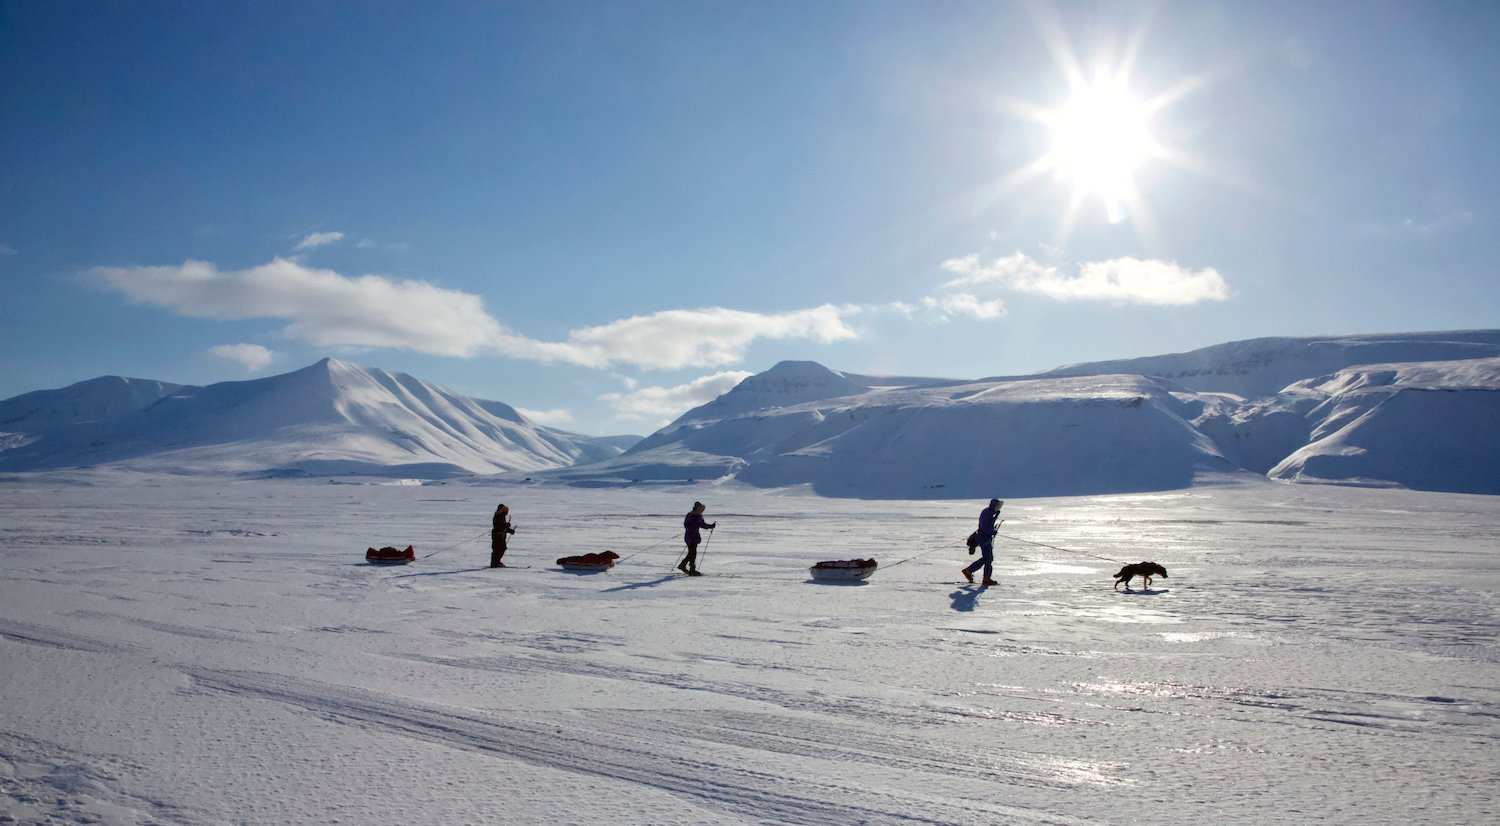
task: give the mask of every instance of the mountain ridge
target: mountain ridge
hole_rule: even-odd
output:
[[[414,377],[330,359],[278,376],[197,387],[109,376],[0,402],[0,472],[105,466],[192,473],[420,476],[492,475],[501,482],[519,476],[574,485],[691,484],[731,481],[764,488],[805,488],[823,495],[880,499],[1075,495],[1177,489],[1224,478],[1401,487],[1499,494],[1500,490],[1500,330],[1251,340],[1177,354],[1073,365],[1029,376],[961,379],[859,375],[810,361],[782,361],[645,437],[588,437],[534,424],[509,404],[462,396]]]
[[[1500,493],[1493,469],[1500,463],[1500,380],[1500,331],[1236,341],[1184,354],[1075,365],[1030,376],[961,380],[915,380],[907,387],[878,387],[813,363],[784,363],[749,379],[714,401],[690,411],[621,455],[593,465],[550,471],[543,477],[590,483],[732,479],[760,487],[807,486],[824,495],[887,498],[1073,495],[1181,488],[1223,474],[1301,482],[1402,486],[1475,493]],[[1411,361],[1366,365],[1372,355],[1407,356]],[[1460,402],[1414,394],[1468,392]],[[1456,351],[1474,358],[1430,360]],[[800,394],[766,392],[779,387],[801,388]],[[1454,438],[1426,438],[1432,432],[1457,432]],[[811,382],[780,381],[788,377],[815,377]],[[1281,384],[1282,377],[1304,372],[1296,381]]]
[[[200,472],[264,473],[415,473],[436,476],[538,470],[605,458],[620,453],[618,443],[533,424],[508,404],[466,397],[411,376],[326,358],[306,367],[276,376],[202,386],[166,385],[156,399],[104,419],[84,415],[100,405],[70,405],[70,401],[100,388],[115,387],[114,377],[89,380],[54,391],[39,391],[0,402],[0,419],[9,423],[9,449],[0,450],[0,470],[45,470],[106,464]]]

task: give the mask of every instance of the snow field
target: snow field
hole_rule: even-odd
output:
[[[840,501],[732,486],[613,491],[507,484],[410,485],[45,476],[0,486],[0,694],[0,822],[35,823],[1113,823],[1494,822],[1500,766],[1500,557],[1494,497],[1255,483],[1154,494],[1007,501],[993,589],[959,585],[966,536],[984,502]],[[703,578],[673,577],[682,515],[697,498],[720,526],[702,550]],[[875,555],[882,568],[864,584],[812,585],[805,570],[813,561]],[[490,571],[482,533],[502,500],[517,526],[506,561],[533,567]],[[1171,572],[1151,593],[1111,591],[1115,561],[1157,560]],[[587,550],[614,550],[626,558],[611,572],[579,576],[554,569],[552,559]],[[364,564],[365,546],[413,542],[422,560],[399,568]]]

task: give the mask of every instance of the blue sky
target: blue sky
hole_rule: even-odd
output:
[[[1500,196],[1499,6],[1492,3],[672,3],[0,2],[0,398],[109,374],[200,384],[284,373],[328,356],[406,373],[533,412],[539,420],[587,433],[643,433],[781,359],[810,359],[848,372],[967,377],[1025,373],[1074,362],[1157,354],[1259,336],[1429,331],[1497,327]]]

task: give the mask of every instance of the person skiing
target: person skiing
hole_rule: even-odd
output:
[[[1003,502],[997,499],[991,499],[988,506],[980,512],[976,534],[981,557],[962,570],[963,575],[970,583],[974,582],[973,573],[981,567],[983,568],[982,586],[999,585],[992,578],[993,554],[994,538],[997,532],[997,521]]]
[[[501,561],[507,549],[507,536],[515,533],[515,529],[508,520],[509,508],[502,503],[497,508],[492,519],[491,546],[492,551],[489,568],[502,568],[507,566]]]
[[[706,528],[711,530],[716,527],[716,523],[707,523],[703,515],[707,507],[702,502],[695,502],[691,511],[684,519],[686,554],[676,568],[681,571],[691,576],[701,575],[696,566],[697,554],[697,549],[702,540],[701,529]]]

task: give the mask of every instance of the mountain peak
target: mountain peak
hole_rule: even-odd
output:
[[[622,448],[594,439],[534,425],[505,404],[473,400],[407,375],[328,358],[286,374],[193,387],[104,376],[60,391],[40,391],[0,403],[0,464],[7,469],[36,470],[66,466],[127,463],[133,466],[257,473],[272,469],[310,473],[398,473],[436,475],[538,470],[617,455]]]
[[[798,401],[782,403],[795,403],[832,397],[828,394],[847,395],[861,393],[868,389],[865,385],[852,381],[843,374],[812,361],[789,361],[781,361],[768,370],[747,378],[732,390],[730,394],[761,393],[776,396],[799,397]]]

